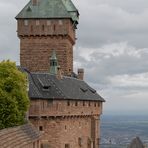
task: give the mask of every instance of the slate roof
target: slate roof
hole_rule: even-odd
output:
[[[39,130],[38,132],[32,124],[27,124],[20,126],[11,128],[7,128],[7,129],[0,130],[0,148],[22,148],[27,145],[29,145],[29,144],[34,142],[35,141],[39,140],[41,135],[40,136]]]
[[[29,2],[16,17],[16,19],[27,19],[36,18],[40,19],[47,18],[71,18],[73,21],[78,23],[78,17],[79,15],[78,11],[74,5],[71,0],[42,0],[38,0],[38,4],[37,5],[33,5],[31,0]]]
[[[139,137],[137,137],[133,139],[128,148],[144,148],[144,146],[142,142]]]
[[[104,103],[104,99],[92,88],[86,83],[84,81],[71,77],[63,76],[63,78],[61,79],[57,79],[57,77],[48,73],[29,73],[28,77],[29,79],[29,97],[33,99],[33,98],[36,99],[38,98],[43,99],[61,99],[80,100],[90,100],[103,101]]]

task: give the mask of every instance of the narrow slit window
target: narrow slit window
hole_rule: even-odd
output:
[[[70,101],[68,101],[67,104],[67,106],[70,106]]]
[[[43,131],[43,126],[39,126],[39,131]]]

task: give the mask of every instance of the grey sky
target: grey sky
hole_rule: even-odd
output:
[[[75,64],[75,69],[82,66],[85,70],[85,80],[94,87],[107,101],[104,106],[104,113],[130,114],[135,113],[147,113],[148,111],[147,105],[148,105],[148,42],[147,43],[148,35],[148,0],[92,0],[94,1],[86,0],[73,0],[73,1],[79,10],[80,14],[80,24],[78,25],[77,36],[78,40],[74,50]],[[9,1],[1,0],[0,5],[0,41],[1,39],[0,48],[0,60],[8,59],[14,60],[19,64],[19,41],[16,34],[16,22],[14,18],[17,14],[29,0],[13,0]]]

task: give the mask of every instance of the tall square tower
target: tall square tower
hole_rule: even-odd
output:
[[[78,11],[71,1],[72,0],[31,0],[16,17],[18,26],[17,30],[20,41],[20,62],[21,66],[26,67],[29,71],[34,72],[47,72],[50,66],[49,63],[49,58],[53,49],[57,51],[56,52],[59,64],[65,76],[66,75],[70,75],[73,71],[73,46],[75,43],[75,30],[77,27],[79,14]]]

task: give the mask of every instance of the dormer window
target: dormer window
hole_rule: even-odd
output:
[[[50,88],[50,86],[43,86],[43,90],[44,89],[46,90]]]
[[[83,92],[87,92],[88,90],[88,89],[83,87],[82,89],[82,87],[80,88]]]
[[[92,89],[94,88],[89,88],[89,89],[92,93],[96,93],[96,90]]]
[[[41,90],[45,91],[49,91],[51,86],[47,85],[43,86],[43,89]]]

